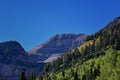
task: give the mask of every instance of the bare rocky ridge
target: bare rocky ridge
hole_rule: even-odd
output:
[[[43,60],[45,61],[42,62],[50,62],[55,59],[57,58],[55,57],[59,57],[61,53],[63,53],[69,50],[79,47],[84,41],[87,36],[88,35],[82,34],[58,34],[56,35],[51,38],[46,42],[40,45],[28,52],[30,54],[38,54],[45,57],[46,54],[47,58]]]

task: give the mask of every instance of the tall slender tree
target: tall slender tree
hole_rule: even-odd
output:
[[[20,76],[19,80],[27,80],[27,79],[25,75],[25,71],[22,71],[20,75]]]

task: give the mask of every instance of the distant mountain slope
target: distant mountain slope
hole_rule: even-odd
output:
[[[79,35],[73,34],[58,34],[56,35],[51,38],[46,42],[41,45],[37,46],[37,47],[30,51],[28,52],[31,54],[57,54],[55,53],[59,54],[57,53],[62,53],[74,48],[75,48],[81,45],[85,39],[86,37],[86,35],[84,34],[77,34]]]
[[[2,55],[16,55],[21,54],[25,55],[27,53],[25,51],[19,43],[15,41],[6,41],[8,42],[4,42],[0,43],[0,54]],[[15,51],[16,51],[16,52],[15,53]],[[13,54],[13,53],[14,53],[15,54]]]
[[[40,66],[37,62],[31,61],[31,60],[28,55],[19,43],[15,41],[8,41],[6,42],[0,43],[0,78],[3,78],[5,80],[18,80],[19,74],[20,76],[21,71],[24,71],[22,70],[26,71],[27,76],[29,73],[29,72],[37,70],[40,71],[40,68],[43,66]]]
[[[53,57],[52,54],[54,55],[55,54],[60,54],[72,49],[76,48],[82,44],[87,36],[88,35],[82,34],[58,34],[56,35],[51,38],[46,42],[40,45],[28,52],[30,54],[41,54],[41,57],[43,55],[45,57],[44,55],[50,56],[50,59],[46,60],[46,61],[50,62],[48,61],[52,59],[51,57]],[[56,57],[58,57],[57,55]]]

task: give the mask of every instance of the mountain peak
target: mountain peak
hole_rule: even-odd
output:
[[[6,55],[14,55],[12,54],[17,55],[22,53],[26,53],[22,46],[21,46],[19,42],[15,41],[8,41],[4,42],[1,42],[0,45],[0,53]]]
[[[62,40],[65,39],[65,40],[68,39],[72,39],[73,37],[73,39],[80,36],[87,36],[84,34],[73,34],[69,33],[67,34],[63,33],[65,34],[57,34],[50,39],[50,40],[53,39],[59,39],[57,40],[62,39]]]
[[[100,32],[103,31],[101,32],[106,31],[107,31],[112,28],[119,27],[118,25],[120,25],[120,16],[119,16],[114,19],[109,23],[102,29],[101,28]]]
[[[117,17],[113,20],[117,22],[118,21],[120,21],[120,16]]]
[[[76,34],[68,33],[65,33],[61,34],[57,34],[54,36],[75,36],[84,35],[86,34]]]
[[[52,37],[46,42],[41,45],[37,46],[37,47],[30,51],[28,52],[31,54],[38,54],[36,53],[41,54],[45,54],[43,53],[52,54],[61,53],[65,52],[69,50],[77,47],[80,46],[87,36],[88,35],[82,34],[56,34],[56,35]]]

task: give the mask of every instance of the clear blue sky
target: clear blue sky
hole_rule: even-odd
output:
[[[25,49],[27,51],[44,42],[52,36],[56,34],[69,33],[73,33],[77,34],[80,33],[91,34],[96,32],[100,30],[99,29],[103,28],[107,23],[113,19],[118,16],[120,16],[120,0],[0,0],[0,42],[6,41],[9,40],[15,40],[20,42]]]

